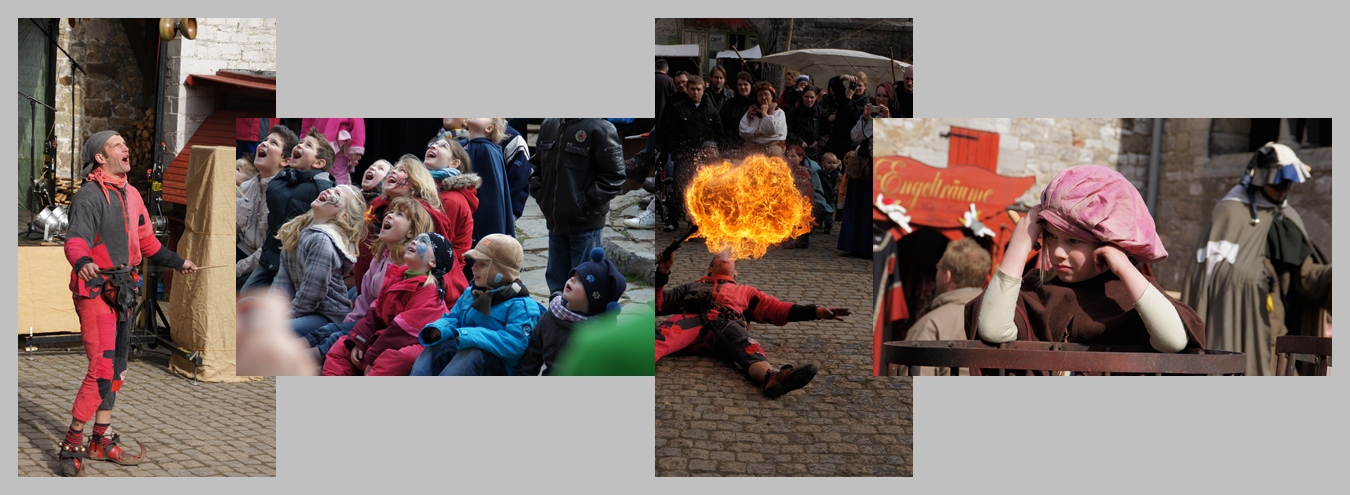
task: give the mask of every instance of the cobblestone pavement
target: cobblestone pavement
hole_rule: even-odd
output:
[[[657,476],[912,476],[912,391],[910,378],[871,377],[871,260],[839,256],[836,249],[838,223],[834,235],[812,234],[810,250],[771,248],[763,259],[737,261],[738,282],[755,286],[784,301],[849,307],[854,313],[841,321],[794,322],[782,327],[752,323],[750,333],[763,346],[771,365],[816,363],[821,371],[809,385],[775,400],[766,399],[745,375],[715,358],[675,354],[656,364],[656,446],[655,465]],[[670,285],[689,282],[705,274],[710,255],[701,239],[689,242],[677,251]],[[657,232],[656,248],[661,251],[676,238],[676,233]]]
[[[651,283],[654,270],[653,230],[630,230],[623,226],[624,214],[637,215],[636,203],[642,198],[651,195],[639,190],[616,196],[611,202],[610,218],[602,234],[606,254],[625,274],[627,285],[625,293],[619,301],[626,315],[655,300]],[[521,242],[525,255],[525,262],[520,277],[537,301],[546,305],[549,293],[545,279],[545,271],[548,259],[548,231],[545,220],[534,198],[530,197],[520,218],[516,222],[517,239]]]
[[[168,371],[169,354],[158,350],[146,350],[139,359],[134,357],[129,362],[128,378],[118,395],[112,425],[124,438],[144,443],[147,457],[139,466],[121,466],[108,462],[88,462],[84,476],[134,477],[251,476],[273,477],[276,473],[275,378],[239,383],[201,383],[197,385]],[[18,476],[60,476],[55,452],[69,425],[71,404],[89,363],[82,352],[28,355],[20,351],[18,359]],[[86,424],[86,440],[92,427]]]

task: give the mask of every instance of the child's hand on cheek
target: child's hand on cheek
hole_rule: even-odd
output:
[[[1108,270],[1120,275],[1123,268],[1132,266],[1130,262],[1127,254],[1113,244],[1104,244],[1096,249],[1093,254],[1095,262],[1099,272],[1104,272]]]

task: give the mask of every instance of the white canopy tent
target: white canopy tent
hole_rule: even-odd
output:
[[[757,45],[745,50],[741,50],[739,58],[742,58],[746,60],[759,59],[762,55],[760,47]],[[716,58],[723,59],[737,59],[738,56],[735,50],[726,50],[717,52]]]
[[[814,84],[823,85],[832,77],[843,74],[866,73],[871,81],[891,81],[902,77],[903,69],[911,65],[887,57],[854,50],[830,49],[802,49],[771,54],[759,58],[758,62],[775,64],[794,69],[811,76]]]

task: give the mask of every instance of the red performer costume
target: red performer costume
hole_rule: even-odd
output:
[[[58,454],[63,476],[77,476],[83,472],[83,459],[107,460],[126,465],[139,464],[145,448],[137,442],[139,452],[133,453],[121,449],[118,436],[109,429],[111,411],[124,377],[134,310],[140,291],[140,279],[134,270],[145,257],[159,265],[190,273],[196,270],[195,265],[162,246],[155,236],[151,219],[137,190],[126,184],[126,172],[129,168],[129,153],[122,138],[113,131],[103,131],[90,138],[84,148],[87,175],[84,186],[72,198],[69,230],[64,252],[72,267],[70,287],[79,319],[82,340],[90,365],[77,393],[72,410],[73,421]],[[83,424],[97,419],[88,447],[82,441]]]
[[[671,289],[664,289],[669,277],[668,265],[657,267],[656,315],[673,315],[656,326],[655,359],[686,349],[698,354],[711,355],[732,362],[753,380],[762,383],[765,396],[773,398],[806,385],[816,374],[816,365],[809,364],[797,369],[785,364],[780,370],[772,370],[760,345],[745,331],[749,320],[782,326],[794,321],[806,321],[827,318],[832,319],[849,314],[846,308],[829,308],[783,302],[756,288],[735,284],[734,260],[718,256],[709,268],[709,275]]]

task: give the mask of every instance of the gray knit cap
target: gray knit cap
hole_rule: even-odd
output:
[[[106,143],[111,137],[121,135],[117,132],[112,130],[106,130],[94,134],[86,141],[83,148],[82,157],[84,164],[83,175],[89,175],[97,165],[94,156],[102,151]]]

